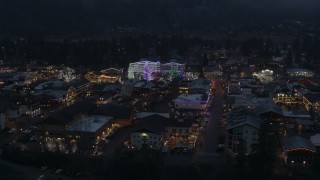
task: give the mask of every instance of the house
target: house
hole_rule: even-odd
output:
[[[258,141],[259,133],[261,122],[261,121],[256,112],[246,108],[238,108],[233,110],[228,114],[227,119],[228,142],[228,147],[232,152],[236,154],[240,152],[240,151],[244,152],[248,154],[252,152],[251,145],[257,143]]]
[[[0,112],[0,130],[4,129],[5,127],[5,116],[6,118],[5,113]]]
[[[303,103],[306,109],[309,111],[317,112],[320,111],[320,93],[307,93],[303,95]]]
[[[169,149],[178,148],[194,148],[196,144],[197,140],[197,127],[195,123],[194,124],[193,119],[185,119],[187,120],[183,120],[177,121],[178,120],[169,121],[171,122],[166,125],[163,135],[164,146]]]
[[[19,106],[21,112],[32,117],[33,117],[37,116],[41,114],[41,107],[39,99],[35,96],[29,95],[26,96],[23,96],[19,103],[20,108]]]
[[[112,122],[113,125],[116,126],[128,126],[133,124],[135,116],[133,108],[129,106],[125,105],[121,105],[117,103],[113,102],[106,104],[100,106],[96,109],[91,112],[90,115],[101,115],[106,116],[113,117]]]
[[[161,134],[155,132],[148,129],[141,129],[131,132],[131,136],[130,140],[131,144],[131,148],[136,149],[160,149],[161,147]]]
[[[276,121],[281,120],[282,116],[283,116],[282,109],[278,106],[272,103],[265,103],[261,104],[256,107],[257,113],[260,117],[264,118],[271,121]]]
[[[203,69],[203,73],[205,78],[209,80],[213,79],[215,77],[223,75],[223,73],[222,69],[218,68],[220,67],[208,66],[204,66]]]
[[[139,80],[135,79],[130,79],[126,81],[122,84],[120,95],[120,96],[125,97],[130,97],[132,95],[133,89],[135,85]]]
[[[82,101],[75,104],[53,113],[43,120],[38,128],[38,134],[43,144],[49,149],[47,150],[55,151],[58,149],[62,152],[66,151],[68,146],[72,149],[76,147],[79,148],[79,147],[87,149],[92,148],[92,144],[96,142],[97,137],[101,134],[106,127],[111,118],[106,116],[104,117],[100,116],[89,116],[89,113],[95,109],[95,105],[93,103],[86,101]]]
[[[309,119],[300,118],[296,119],[296,121],[295,128],[297,132],[302,133],[312,132],[315,131],[315,125],[313,121]]]
[[[307,166],[311,164],[313,159],[316,154],[316,149],[315,147],[310,140],[299,136],[294,136],[292,137],[285,137],[282,142],[283,152],[284,159],[286,164],[292,166]]]
[[[315,147],[316,147],[317,151],[319,151],[320,149],[320,134],[318,133],[310,137],[310,140]]]
[[[175,109],[181,109],[198,110],[204,110],[206,109],[208,105],[209,97],[207,94],[181,94],[181,95],[177,97],[174,101],[175,105]]]
[[[313,77],[315,73],[308,69],[296,68],[291,68],[287,69],[287,74],[291,77]]]

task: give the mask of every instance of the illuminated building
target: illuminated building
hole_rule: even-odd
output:
[[[107,69],[101,70],[101,71],[97,73],[98,72],[92,72],[94,71],[89,72],[85,75],[86,79],[87,79],[91,82],[98,83],[113,83],[117,81],[120,81],[123,74],[123,69],[109,68]]]
[[[288,166],[309,166],[312,162],[313,159],[316,154],[316,149],[315,147],[309,139],[306,139],[298,136],[294,136],[292,137],[287,137],[283,139],[283,155],[285,162]]]
[[[308,93],[303,95],[303,103],[306,109],[309,111],[312,110],[310,111],[319,112],[320,110],[320,94],[318,93]]]
[[[232,152],[236,154],[240,152],[244,152],[248,154],[252,152],[251,145],[257,143],[258,141],[259,133],[260,129],[261,121],[257,114],[253,111],[246,108],[240,108],[232,110],[228,115],[227,117],[228,125],[227,123],[228,137],[228,147]]]
[[[50,151],[57,151],[62,153],[69,152],[74,152],[78,149],[94,149],[95,147],[101,140],[105,135],[107,131],[112,125],[112,118],[108,116],[96,115],[87,114],[95,108],[94,104],[86,102],[80,102],[76,104],[55,112],[55,113],[44,119],[38,132],[40,139],[45,145],[44,149],[48,149]]]
[[[131,79],[142,79],[150,81],[151,80],[162,77],[163,78],[170,80],[177,76],[184,76],[184,74],[185,64],[182,64],[174,62],[165,63],[161,64],[159,61],[155,62],[147,61],[141,61],[139,62],[131,63],[129,64],[128,73],[128,78]]]
[[[259,72],[254,72],[253,75],[256,79],[257,78],[261,83],[265,84],[269,83],[273,81],[273,71],[268,69],[264,70],[263,70]]]
[[[205,78],[210,80],[214,78],[215,77],[223,75],[222,69],[216,67],[210,66],[206,66],[204,67],[203,68],[203,73]]]
[[[311,70],[299,68],[289,68],[291,69],[287,69],[287,72],[289,76],[294,77],[312,77],[314,76],[314,72],[311,71]]]
[[[159,61],[155,62],[147,61],[140,61],[138,62],[131,63],[129,64],[128,73],[128,78],[131,79],[144,79],[150,81],[148,80],[153,80],[155,75],[158,73],[160,73],[160,63]]]
[[[131,134],[131,147],[134,149],[160,149],[161,145],[161,138],[160,134],[154,132],[148,129],[138,129],[140,130],[133,131]]]
[[[181,95],[177,97],[174,101],[175,105],[175,109],[183,109],[200,110],[204,110],[206,109],[208,105],[209,97],[207,94],[181,94]]]

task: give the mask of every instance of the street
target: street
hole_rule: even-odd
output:
[[[213,100],[212,109],[209,110],[210,114],[208,123],[206,128],[203,132],[203,145],[197,149],[197,151],[194,157],[195,159],[193,160],[204,160],[202,159],[208,160],[217,158],[220,155],[216,152],[219,142],[219,138],[220,134],[219,123],[221,119],[223,108],[222,110],[223,103],[224,91],[223,87],[220,86],[220,81],[217,80],[217,84],[215,94],[215,96]]]

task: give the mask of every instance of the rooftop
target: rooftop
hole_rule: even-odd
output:
[[[90,132],[95,132],[102,127],[112,119],[111,117],[105,116],[99,116],[95,115],[97,116],[87,116],[83,118],[79,121],[76,122],[69,127],[68,126],[67,130],[72,131]]]
[[[204,95],[202,94],[180,94],[182,95],[178,96],[176,100],[192,101],[200,101],[204,100]]]
[[[315,147],[309,139],[306,139],[299,136],[294,136],[292,137],[287,137],[283,139],[283,146],[285,151],[289,151],[299,149],[307,149],[313,151],[317,150],[315,148]]]

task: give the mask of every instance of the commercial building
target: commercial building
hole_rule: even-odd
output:
[[[181,109],[198,110],[205,110],[207,107],[209,99],[209,96],[206,94],[181,94],[174,100],[175,108],[176,110]]]
[[[131,132],[131,148],[136,149],[160,149],[161,147],[161,134],[155,132],[148,129],[141,129]]]
[[[184,76],[185,64],[178,63],[176,62],[160,63],[159,61],[155,62],[149,61],[141,61],[132,63],[129,64],[128,73],[128,78],[131,79],[143,79],[148,81],[162,77],[163,78],[168,80],[172,80],[174,77],[179,76]]]
[[[261,121],[257,114],[253,111],[246,108],[240,108],[232,110],[228,115],[227,118],[228,143],[228,147],[232,152],[236,154],[240,152],[244,152],[248,154],[252,152],[252,150],[251,145],[258,142],[259,133],[261,122]]]
[[[161,66],[159,61],[155,62],[149,61],[141,61],[132,63],[129,64],[128,73],[128,78],[131,79],[140,79],[149,80],[147,81],[154,79],[157,73],[160,73]]]
[[[123,74],[123,69],[109,68],[107,69],[105,69],[98,72],[94,72],[94,71],[89,72],[85,75],[86,79],[87,79],[91,82],[98,83],[113,83],[120,80]]]
[[[54,112],[41,122],[41,124],[38,129],[38,134],[44,146],[43,149],[46,149],[50,151],[68,152],[69,150],[76,151],[79,147],[84,148],[90,148],[91,144],[95,143],[97,137],[100,131],[100,128],[95,128],[100,121],[95,121],[95,119],[88,116],[90,112],[95,109],[95,105],[92,103],[86,101],[82,101],[61,110]],[[84,133],[87,129],[89,133]],[[87,142],[92,141],[89,143]]]
[[[308,69],[296,68],[290,68],[288,69],[287,70],[287,74],[292,77],[312,77],[314,76],[314,72],[312,72],[312,71]]]
[[[287,137],[283,139],[283,156],[285,161],[287,165],[294,166],[308,166],[311,164],[314,157],[316,153],[316,149],[315,147],[309,139],[306,139],[299,136],[295,136],[291,137]]]
[[[305,107],[308,111],[319,112],[320,110],[320,93],[307,93],[303,95],[303,103]]]

